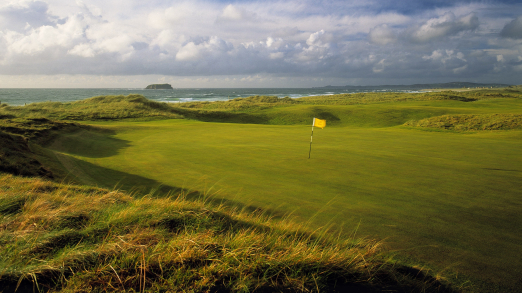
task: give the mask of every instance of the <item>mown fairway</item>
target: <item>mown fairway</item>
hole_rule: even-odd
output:
[[[467,276],[482,290],[497,290],[495,283],[514,287],[520,285],[522,272],[522,155],[522,130],[469,132],[429,131],[401,126],[395,120],[399,114],[429,117],[428,112],[438,115],[446,113],[487,113],[487,103],[435,102],[407,103],[400,109],[387,110],[385,105],[357,106],[336,111],[334,106],[322,109],[341,119],[323,129],[315,129],[311,156],[308,160],[311,126],[295,125],[266,125],[215,123],[184,120],[168,120],[144,122],[99,122],[95,124],[110,130],[105,132],[82,131],[60,136],[49,148],[54,150],[62,165],[84,183],[112,187],[151,189],[159,185],[203,191],[216,198],[223,198],[244,204],[269,208],[281,213],[290,213],[315,225],[332,225],[349,235],[356,231],[356,236],[382,239],[402,258],[411,257],[414,263]],[[515,104],[520,113],[520,105],[500,100],[497,104],[490,102],[495,114],[509,112]],[[289,108],[278,115],[298,115],[291,111],[306,111],[306,109]],[[375,115],[351,115],[358,110]]]

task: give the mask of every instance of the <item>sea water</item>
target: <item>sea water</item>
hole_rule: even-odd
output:
[[[96,96],[140,94],[153,101],[175,103],[197,101],[213,101],[226,100],[243,97],[258,96],[271,96],[297,98],[309,96],[317,96],[359,92],[364,91],[383,91],[382,88],[359,90],[337,88],[203,88],[199,89],[195,88],[188,89],[188,88],[161,90],[129,89],[5,89],[0,89],[0,103],[4,103],[14,106],[24,105],[32,103],[45,102],[68,102],[80,100]]]

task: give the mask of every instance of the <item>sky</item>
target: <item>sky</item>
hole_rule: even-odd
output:
[[[522,84],[522,1],[424,0],[330,0],[243,1],[207,0],[180,1],[168,0],[0,0],[0,88],[141,88],[152,83],[170,83],[174,87],[317,87],[329,85],[373,85],[431,83],[460,81],[490,83]]]

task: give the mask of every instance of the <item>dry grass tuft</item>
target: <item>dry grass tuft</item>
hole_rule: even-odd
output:
[[[450,130],[463,131],[494,130],[503,130],[522,129],[522,114],[461,114],[459,115],[446,115],[428,118],[417,121],[410,121],[404,124],[407,126],[433,128],[446,129]]]
[[[420,279],[409,272],[400,272],[402,267],[383,261],[381,243],[365,240],[338,240],[319,232],[312,232],[288,219],[274,220],[260,212],[251,213],[241,210],[186,200],[182,196],[166,198],[154,198],[150,196],[135,198],[118,191],[53,183],[40,179],[22,178],[10,175],[0,175],[0,254],[4,256],[0,261],[0,283],[9,293],[18,288],[36,287],[49,292],[121,292],[171,292],[176,291],[199,292],[223,292],[278,291],[297,292],[332,291],[355,286],[367,286],[373,290],[443,291],[448,289],[440,282],[426,275]]]

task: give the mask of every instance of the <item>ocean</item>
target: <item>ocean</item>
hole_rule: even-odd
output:
[[[296,98],[308,96],[330,95],[346,93],[381,91],[389,91],[380,87],[360,89],[332,88],[324,87],[326,88],[203,88],[199,89],[195,88],[190,89],[186,88],[169,90],[122,89],[5,89],[0,89],[0,103],[5,103],[9,105],[16,106],[34,103],[51,101],[54,102],[68,102],[80,100],[96,96],[109,95],[120,95],[139,94],[154,101],[174,103],[196,101],[211,101],[226,100],[241,97],[246,97],[260,95]]]

